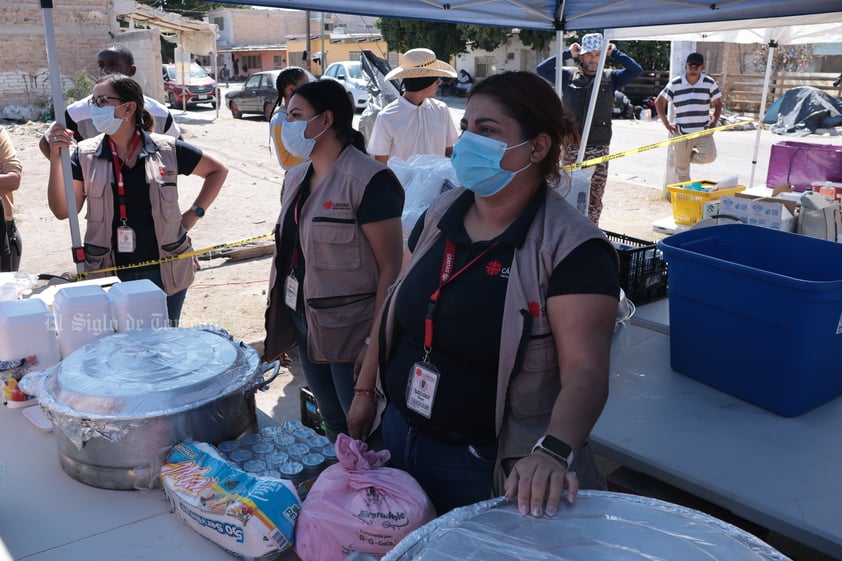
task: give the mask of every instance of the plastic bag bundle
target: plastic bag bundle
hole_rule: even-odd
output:
[[[458,184],[453,166],[450,158],[429,154],[413,155],[406,161],[394,157],[388,160],[388,166],[392,169],[406,191],[402,221],[405,242],[417,220],[437,196]]]
[[[575,169],[567,175],[563,174],[558,185],[554,186],[555,190],[574,207],[587,216],[588,212],[590,193],[590,185],[591,179],[596,168],[593,166]]]
[[[336,449],[338,463],[327,468],[314,483],[302,507],[296,526],[296,552],[302,561],[342,561],[353,552],[367,553],[379,558],[389,551],[411,532],[435,518],[435,511],[430,500],[417,482],[407,472],[382,466],[389,458],[389,451],[370,451],[365,443],[342,434],[337,438]]]

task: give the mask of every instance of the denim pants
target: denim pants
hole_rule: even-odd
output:
[[[340,433],[347,433],[347,425],[346,418],[353,399],[354,382],[354,363],[324,363],[318,364],[311,361],[308,355],[307,344],[308,327],[306,317],[301,313],[295,312],[291,315],[296,328],[299,356],[306,381],[316,400],[318,408],[326,429],[326,435],[333,442]]]
[[[384,412],[381,424],[381,435],[384,447],[390,451],[392,465],[409,473],[414,477],[432,500],[439,516],[452,509],[492,498],[493,472],[497,449],[496,443],[481,445],[455,444],[443,441],[431,435],[412,428],[398,409],[390,403]]]
[[[123,282],[146,279],[150,280],[157,286],[164,290],[160,269],[158,267],[144,270],[136,270],[130,269],[118,271],[117,275]],[[167,297],[167,305],[169,325],[173,328],[178,326],[183,305],[186,297],[187,289],[184,289],[176,293]]]

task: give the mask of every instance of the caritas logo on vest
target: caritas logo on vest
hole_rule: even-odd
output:
[[[347,210],[351,209],[350,203],[344,202],[335,202],[330,200],[326,200],[322,205],[324,210]]]
[[[495,260],[490,260],[485,267],[485,271],[488,276],[497,277],[504,279],[509,279],[510,271],[511,267],[503,267],[499,261]]]

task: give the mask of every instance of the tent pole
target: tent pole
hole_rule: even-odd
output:
[[[54,23],[52,16],[52,0],[40,0],[44,27],[54,117],[57,124],[66,127],[66,122],[64,109],[65,101],[62,86],[62,79],[58,65]],[[73,185],[68,149],[62,148],[60,152],[62,173],[63,178],[71,237],[73,260],[76,264],[77,273],[84,271],[84,248],[81,243],[81,239],[76,201]]]
[[[758,112],[758,119],[756,137],[752,161],[752,166],[749,185],[749,188],[754,187],[754,182],[762,129],[766,111],[766,105],[775,51],[779,44],[774,40],[770,40],[768,44],[769,49],[768,53],[766,70],[760,106]]]
[[[555,84],[555,89],[563,104],[562,79],[563,53],[564,51],[564,31],[560,29],[556,31],[556,61]]]

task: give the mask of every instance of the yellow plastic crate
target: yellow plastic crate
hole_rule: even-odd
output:
[[[686,189],[685,186],[696,183],[701,183],[703,188],[715,185],[718,181],[703,179],[667,185],[668,190],[671,194],[672,209],[674,223],[682,225],[692,225],[702,219],[704,203],[725,196],[729,196],[746,189],[742,184],[736,187],[707,192]]]

